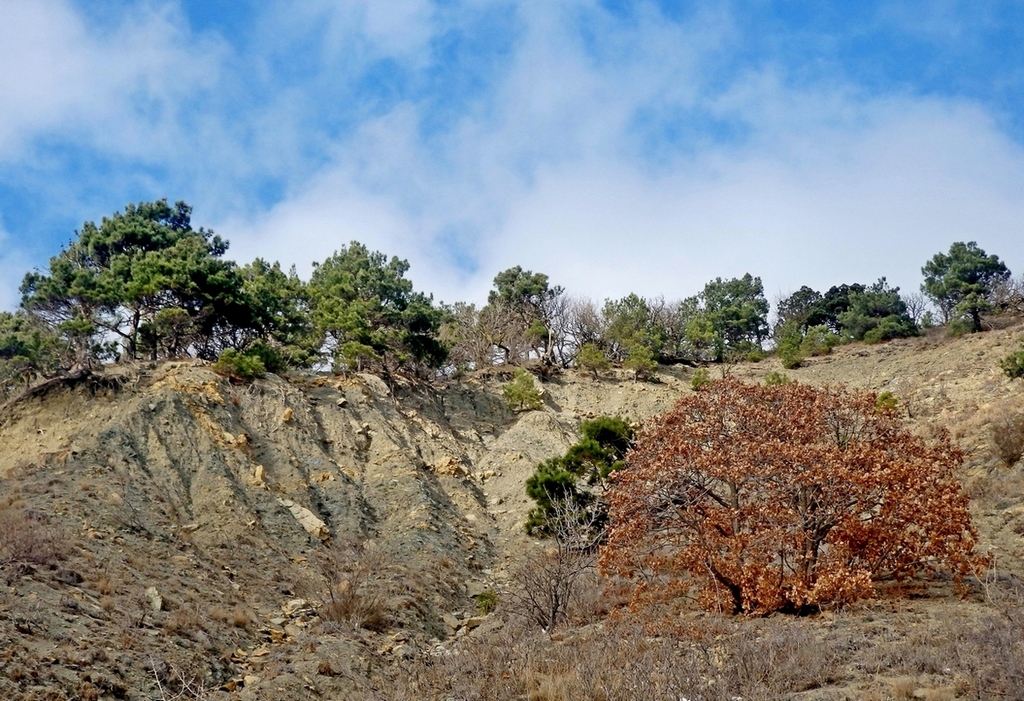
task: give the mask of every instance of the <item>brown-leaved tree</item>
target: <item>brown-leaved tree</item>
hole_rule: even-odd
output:
[[[602,570],[636,580],[636,600],[670,598],[694,590],[707,609],[754,614],[776,611],[805,612],[870,596],[875,582],[944,569],[958,579],[983,567],[986,561],[975,552],[977,537],[970,519],[967,497],[955,473],[964,456],[944,433],[929,441],[906,430],[893,407],[879,402],[874,394],[835,387],[817,388],[796,383],[755,387],[727,377],[678,402],[673,409],[642,427],[625,469],[615,473],[609,500],[610,527],[601,558]]]

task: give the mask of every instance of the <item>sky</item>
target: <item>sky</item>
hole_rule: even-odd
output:
[[[695,294],[713,277],[760,276],[770,301],[800,288],[886,279],[906,292],[919,291],[922,264],[955,241],[975,241],[1020,275],[1024,264],[1024,3],[1013,1],[858,2],[614,0],[144,0],[8,0],[0,8],[0,306],[13,309],[24,273],[43,269],[82,226],[138,202],[165,198],[193,205],[193,222],[230,240],[229,258],[244,264],[257,256],[295,266],[301,276],[351,240],[407,260],[415,287],[445,301],[483,301],[496,273],[515,265],[546,274],[570,293],[600,301],[632,293],[678,299]]]

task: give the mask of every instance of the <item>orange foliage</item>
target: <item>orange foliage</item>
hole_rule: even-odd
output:
[[[710,609],[758,614],[774,611],[804,611],[848,602],[871,595],[874,581],[945,569],[958,579],[986,563],[974,550],[977,538],[970,520],[967,497],[955,473],[964,456],[944,432],[929,442],[905,429],[893,408],[877,403],[875,394],[797,384],[753,386],[728,378],[678,402],[673,409],[643,426],[625,469],[615,473],[609,500],[610,527],[600,560],[603,571],[636,580],[636,593],[663,599],[695,587],[703,605]]]

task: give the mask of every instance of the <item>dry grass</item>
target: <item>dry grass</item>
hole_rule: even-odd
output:
[[[318,556],[315,561],[316,567],[326,587],[314,587],[314,594],[319,600],[318,612],[326,627],[363,629],[380,632],[387,630],[390,625],[388,612],[389,574],[393,568],[384,553],[376,549],[357,545],[351,546],[335,545]]]
[[[28,568],[39,567],[53,569],[69,555],[68,550],[58,529],[50,523],[46,515],[26,508],[17,501],[5,500],[0,503],[0,570],[23,571]]]
[[[1006,417],[993,423],[990,428],[995,454],[1004,467],[1009,468],[1014,466],[1024,455],[1024,414],[1018,414]]]

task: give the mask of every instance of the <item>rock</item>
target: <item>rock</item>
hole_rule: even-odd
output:
[[[293,417],[293,410],[291,407],[287,407],[282,414],[281,419],[282,423],[287,423],[291,421]]]
[[[150,607],[154,611],[160,611],[163,607],[163,600],[156,587],[151,586],[146,591],[146,597]]]
[[[348,406],[348,402],[347,398],[343,397],[338,399],[336,403],[339,408],[344,408]]]
[[[468,596],[473,597],[478,596],[488,589],[485,584],[481,582],[470,580],[466,581],[466,592]]]
[[[264,482],[265,474],[265,469],[263,465],[256,465],[253,474],[253,479],[256,484],[260,485]]]
[[[409,659],[413,657],[414,651],[411,646],[402,644],[395,647],[391,651],[393,656],[404,659]]]
[[[261,677],[254,675],[247,675],[243,677],[243,685],[247,687],[252,686],[258,685],[261,680]]]
[[[442,614],[442,620],[449,629],[453,632],[457,631],[460,626],[460,622],[458,618],[451,614]]]
[[[275,617],[270,619],[270,623],[277,626],[281,626],[287,622],[287,619],[283,617]]]
[[[446,476],[465,476],[467,472],[466,468],[455,458],[451,456],[446,456],[430,464],[429,468],[436,474]]]
[[[330,536],[330,532],[325,523],[306,508],[290,500],[279,498],[276,500],[283,506],[288,509],[304,529],[311,535],[321,540],[327,540]]]
[[[463,620],[462,625],[466,628],[471,630],[480,626],[487,620],[486,617],[471,617]]]
[[[301,611],[309,608],[309,604],[307,600],[299,598],[288,601],[281,606],[282,612],[287,616],[292,616]]]

